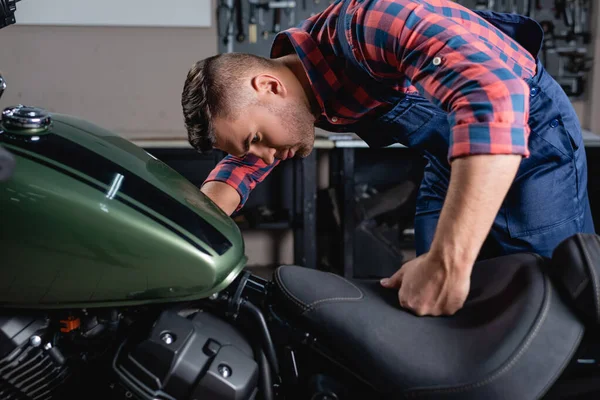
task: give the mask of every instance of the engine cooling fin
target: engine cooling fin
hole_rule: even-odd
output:
[[[60,352],[46,339],[48,328],[46,320],[24,316],[12,316],[0,315],[0,400],[49,400],[58,398],[58,389],[71,375],[70,369],[66,367],[64,358]]]
[[[0,399],[5,400],[53,400],[58,388],[69,378],[70,374],[69,370],[63,366],[56,363],[48,353],[40,347],[36,348],[28,344],[14,352],[0,361]]]

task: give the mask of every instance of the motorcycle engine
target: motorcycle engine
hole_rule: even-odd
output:
[[[97,398],[153,400],[185,400],[189,399],[254,400],[258,389],[259,369],[250,344],[233,326],[209,313],[197,310],[190,311],[160,310],[132,316],[120,314],[114,310],[99,314],[74,315],[68,318],[36,315],[0,316],[0,400],[34,400]]]
[[[149,332],[138,337],[128,338],[117,352],[113,367],[125,387],[140,399],[154,400],[191,399],[250,400],[255,398],[258,384],[259,368],[254,358],[252,348],[240,333],[231,325],[208,313],[200,311],[186,318],[172,311],[164,311]]]
[[[60,350],[52,346],[52,339],[48,329],[48,321],[34,317],[22,316],[0,316],[0,399],[5,400],[39,399],[43,400],[52,399],[57,390],[71,375],[71,371],[65,364],[65,359]]]

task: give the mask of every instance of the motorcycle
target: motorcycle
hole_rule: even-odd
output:
[[[268,280],[248,272],[242,235],[236,224],[192,184],[157,158],[116,134],[84,120],[31,106],[19,105],[4,108],[0,122],[0,364],[0,400],[109,398],[113,399],[216,400],[286,399],[335,400],[412,398],[427,399],[562,399],[597,398],[600,394],[600,340],[597,333],[600,318],[600,236],[579,234],[564,240],[549,259],[527,252],[476,262],[466,305],[452,317],[418,317],[398,306],[397,292],[382,288],[377,281],[347,279],[333,273],[291,265],[280,266]]]

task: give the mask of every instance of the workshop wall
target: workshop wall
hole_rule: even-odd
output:
[[[26,103],[44,107],[54,111],[78,115],[113,130],[129,138],[185,138],[180,105],[180,96],[187,70],[197,60],[217,53],[216,25],[213,18],[211,28],[175,28],[28,26],[12,25],[0,30],[0,66],[8,85],[0,106],[18,103]],[[17,22],[19,17],[17,4]]]
[[[1,67],[9,86],[1,105],[25,102],[43,106],[55,111],[76,114],[114,130],[129,138],[185,138],[179,105],[181,88],[186,71],[195,60],[227,50],[218,31],[216,13],[218,0],[213,1],[213,22],[211,28],[147,28],[10,26],[0,31]],[[600,108],[600,63],[594,63],[587,90],[582,98],[573,102],[585,129],[600,132],[600,114],[592,111]],[[272,30],[273,11],[265,11],[263,17],[265,26],[257,26],[257,44],[251,44],[248,39],[248,2],[244,1],[244,28],[246,37],[243,43],[234,42],[234,50],[266,55],[273,36],[271,31],[265,40],[261,34],[263,30]],[[329,4],[328,0],[307,0],[307,10],[303,10],[303,0],[298,0],[294,23]],[[596,60],[600,59],[600,12],[596,1],[592,19],[593,55]],[[282,12],[281,29],[288,28],[290,16]]]

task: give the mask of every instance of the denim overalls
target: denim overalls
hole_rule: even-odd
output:
[[[530,157],[522,161],[515,180],[495,220],[489,236],[480,253],[480,259],[518,252],[531,251],[549,257],[554,249],[564,238],[579,232],[594,232],[587,190],[587,166],[580,125],[570,101],[560,86],[546,71],[537,57],[543,38],[542,28],[532,19],[520,15],[476,11],[476,13],[521,44],[537,61],[537,74],[527,81],[531,91],[529,124],[531,129],[529,140]],[[338,29],[342,55],[346,60],[355,81],[364,82],[363,88],[371,95],[382,101],[395,104],[389,112],[375,120],[363,121],[344,127],[346,131],[353,131],[371,147],[382,147],[396,142],[421,151],[427,161],[418,196],[415,220],[416,249],[418,255],[429,250],[447,191],[450,174],[448,158],[450,127],[445,112],[421,96],[399,93],[369,77],[358,63],[344,35],[348,21],[345,17],[346,2],[338,20]],[[340,127],[322,126],[334,130]]]

